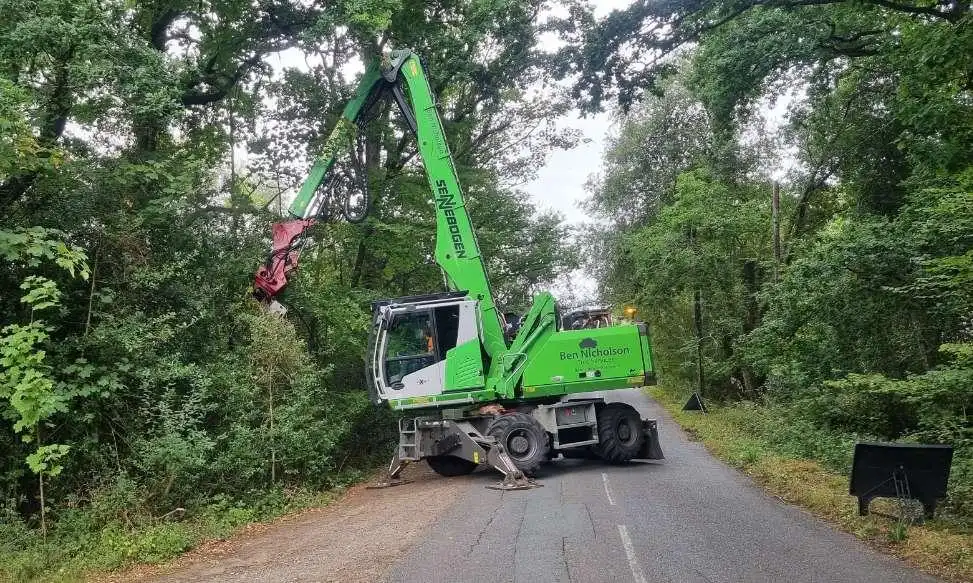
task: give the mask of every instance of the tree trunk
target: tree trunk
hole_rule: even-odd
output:
[[[361,280],[363,274],[365,258],[367,251],[366,242],[372,233],[372,229],[367,226],[364,229],[364,233],[362,239],[360,240],[353,268],[351,280],[351,286],[354,287],[358,285]]]
[[[779,278],[779,274],[782,257],[782,253],[780,233],[780,184],[775,182],[773,186],[772,201],[772,232],[774,260],[774,281],[777,282]]]
[[[271,456],[271,484],[276,484],[276,452],[274,430],[274,405],[273,382],[274,367],[272,366],[268,375],[269,413],[269,424]]]
[[[46,525],[46,503],[44,485],[44,472],[40,471],[38,474],[40,513],[41,530],[43,538],[46,541],[47,530]],[[43,445],[40,425],[36,425],[36,431],[37,445],[38,449]]]
[[[85,324],[82,339],[86,339],[90,331],[91,325],[91,320],[93,305],[93,295],[95,290],[99,256],[99,250],[96,248],[93,260],[93,265],[91,275],[91,281],[89,291],[89,297]],[[82,357],[84,354],[84,346],[82,346]]]

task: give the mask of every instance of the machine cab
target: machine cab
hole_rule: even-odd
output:
[[[439,396],[451,390],[466,390],[482,387],[484,367],[477,320],[476,301],[467,299],[464,292],[447,293],[373,302],[373,319],[369,347],[370,362],[367,367],[372,399],[376,402]]]

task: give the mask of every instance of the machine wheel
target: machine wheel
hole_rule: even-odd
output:
[[[473,461],[450,455],[441,455],[437,456],[430,456],[425,458],[430,468],[439,475],[447,477],[466,475],[473,472],[479,465],[473,462]]]
[[[594,446],[595,450],[602,459],[611,463],[619,463],[626,462],[636,457],[641,449],[645,439],[642,429],[641,418],[638,412],[632,406],[622,403],[610,403],[598,410],[597,415],[599,443]]]
[[[518,469],[528,475],[533,475],[539,468],[542,462],[547,459],[550,447],[547,433],[537,420],[527,414],[519,412],[514,412],[498,416],[490,424],[487,430],[488,435],[495,437],[503,446],[506,452]]]

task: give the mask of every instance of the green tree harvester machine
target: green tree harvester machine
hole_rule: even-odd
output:
[[[372,401],[409,413],[399,420],[399,442],[384,484],[395,485],[405,464],[424,459],[434,471],[445,476],[468,474],[484,463],[500,471],[505,477],[499,489],[530,488],[529,478],[542,462],[562,453],[567,457],[597,456],[611,463],[662,458],[655,420],[645,420],[629,404],[608,402],[585,393],[655,384],[650,341],[645,323],[561,331],[557,307],[550,293],[537,294],[514,335],[498,311],[456,173],[434,97],[419,56],[407,50],[397,50],[368,67],[353,99],[348,103],[288,212],[295,218],[274,225],[272,253],[255,275],[255,296],[271,309],[282,309],[276,298],[286,285],[314,223],[326,220],[335,203],[348,221],[362,221],[369,205],[367,188],[351,188],[340,178],[358,172],[360,187],[365,187],[360,163],[342,167],[341,154],[361,147],[361,133],[380,100],[393,99],[416,139],[431,189],[437,225],[435,257],[444,274],[448,291],[374,302],[366,370]]]

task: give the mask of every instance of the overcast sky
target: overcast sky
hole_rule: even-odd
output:
[[[550,154],[534,180],[525,185],[524,189],[528,192],[540,209],[553,209],[562,213],[569,223],[582,223],[588,217],[577,204],[586,194],[584,185],[589,176],[598,171],[604,149],[605,136],[610,124],[608,114],[599,114],[582,120],[576,113],[563,119],[562,126],[579,129],[589,141],[567,151],[556,151]]]
[[[576,148],[566,151],[556,151],[551,153],[535,179],[524,187],[540,209],[553,209],[562,213],[568,222],[575,224],[586,221],[587,216],[577,203],[586,196],[584,185],[590,175],[597,172],[600,166],[605,144],[605,137],[610,125],[609,113],[604,113],[582,119],[576,110],[562,120],[561,126],[580,130],[586,140],[582,140]],[[626,8],[633,0],[597,0],[596,5],[596,15],[601,18],[614,9]],[[545,48],[556,48],[555,42],[541,42]]]
[[[611,125],[610,116],[607,112],[582,118],[576,110],[562,118],[560,126],[581,130],[582,138],[577,147],[570,150],[551,152],[534,180],[525,185],[524,189],[533,199],[539,210],[553,209],[561,213],[568,223],[577,225],[590,219],[578,204],[586,195],[585,184],[589,176],[599,171],[605,146],[605,139]],[[552,291],[558,299],[574,302],[581,300],[592,301],[596,298],[597,282],[583,270],[563,276]],[[596,5],[596,15],[601,18],[613,10],[627,7],[633,0],[597,0]],[[556,49],[557,43],[546,38],[541,44],[548,50]]]

